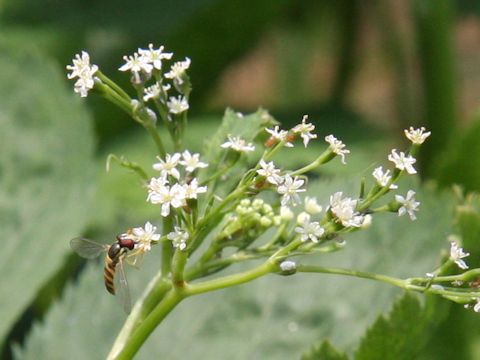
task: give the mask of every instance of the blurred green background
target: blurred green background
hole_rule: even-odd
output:
[[[438,263],[440,250],[448,247],[445,237],[452,232],[463,234],[469,252],[480,254],[478,201],[460,199],[451,193],[451,184],[459,184],[468,191],[480,190],[480,123],[477,115],[480,102],[480,3],[474,1],[420,0],[383,1],[195,0],[172,1],[6,0],[0,2],[0,226],[3,236],[0,258],[0,341],[2,359],[103,359],[125,318],[118,305],[103,289],[100,262],[87,265],[69,251],[68,240],[81,234],[109,243],[117,232],[157,219],[155,210],[145,205],[145,194],[135,177],[115,167],[108,175],[105,171],[105,158],[111,151],[149,167],[156,151],[147,136],[118,109],[94,95],[82,100],[73,93],[73,83],[67,81],[65,67],[76,53],[87,49],[94,63],[133,95],[127,76],[117,71],[124,56],[150,44],[163,45],[180,60],[187,56],[193,60],[190,72],[194,90],[191,97],[188,148],[197,152],[219,124],[226,106],[248,114],[261,106],[269,110],[286,127],[297,123],[308,113],[320,138],[332,133],[344,141],[352,151],[348,166],[332,165],[314,175],[310,191],[326,203],[329,194],[340,189],[357,191],[354,180],[369,176],[375,165],[384,162],[389,149],[406,145],[401,133],[410,125],[427,127],[433,134],[420,155],[421,181],[415,181],[423,209],[417,222],[387,218],[364,234],[352,236],[346,251],[316,261],[403,276],[418,275],[431,270]],[[389,321],[366,333],[381,313],[388,313],[401,291],[359,280],[307,276],[289,279],[263,279],[255,283],[193,299],[181,305],[139,353],[138,359],[301,359],[343,359],[343,350],[353,359],[480,359],[480,322],[474,313],[442,301],[432,304],[405,297],[399,307],[405,310],[400,322],[394,313]],[[128,273],[135,297],[157,267],[152,255],[141,270]],[[307,150],[299,148],[285,156],[283,166],[298,166],[315,157],[322,147],[321,141]],[[308,355],[310,349],[328,338],[340,352],[327,345]],[[375,355],[367,352],[369,341],[377,344]],[[375,340],[375,329],[390,339]]]

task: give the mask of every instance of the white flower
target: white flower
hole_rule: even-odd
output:
[[[315,197],[307,197],[309,196],[305,197],[305,208],[306,212],[312,215],[320,213],[322,210],[322,206],[318,205],[317,200]]]
[[[364,229],[370,227],[372,223],[372,216],[369,214],[365,214],[367,215],[363,215],[363,218],[360,227]]]
[[[168,60],[172,58],[173,53],[165,53],[163,52],[164,48],[164,46],[160,46],[157,50],[153,49],[153,44],[149,44],[149,49],[138,49],[138,53],[143,57],[144,61],[148,63],[153,65],[154,68],[160,70],[162,67],[162,62],[163,58]]]
[[[81,56],[77,53],[72,61],[73,65],[66,65],[66,69],[72,72],[66,75],[70,79],[77,77],[79,78],[74,85],[74,91],[80,94],[81,97],[85,97],[88,95],[88,91],[94,87],[94,79],[93,75],[99,70],[97,65],[90,64],[90,58],[88,53],[82,50]]]
[[[221,147],[224,148],[231,148],[236,151],[241,152],[247,152],[254,151],[255,147],[252,143],[248,143],[243,139],[239,137],[228,135],[228,141],[222,144]]]
[[[390,170],[386,170],[384,173],[382,166],[375,168],[372,174],[380,186],[384,187],[389,183],[391,179]],[[394,184],[391,184],[389,188],[394,189],[398,188],[398,186]]]
[[[280,173],[280,169],[276,169],[274,164],[273,161],[268,163],[266,163],[262,158],[259,163],[261,167],[261,169],[257,170],[257,173],[261,176],[265,177],[269,183],[276,185],[278,185],[282,182],[283,178],[279,175]]]
[[[477,298],[476,300],[476,304],[474,305],[473,310],[478,313],[480,312],[480,298]]]
[[[349,154],[351,152],[347,149],[344,149],[346,145],[341,141],[332,135],[325,136],[325,140],[328,144],[329,143],[331,151],[341,157],[341,162],[346,165],[345,158],[345,154]]]
[[[294,214],[291,209],[287,206],[281,206],[280,211],[280,216],[282,220],[288,221],[294,218]]]
[[[119,68],[120,71],[126,71],[130,70],[133,73],[137,73],[137,74],[142,71],[148,74],[152,71],[153,67],[152,65],[148,63],[144,57],[139,55],[138,53],[134,53],[133,56],[124,56],[123,59],[124,59],[126,63]]]
[[[302,211],[297,215],[297,219],[296,220],[298,225],[302,225],[306,220],[310,220],[311,216],[306,212]]]
[[[410,127],[409,130],[405,129],[404,132],[406,137],[414,144],[420,145],[421,144],[430,136],[431,132],[425,132],[426,128],[422,127],[418,129],[414,129],[413,127]]]
[[[169,112],[175,114],[179,114],[189,109],[189,105],[187,99],[183,96],[178,96],[177,98],[173,97],[170,97],[169,101],[167,101],[167,105],[169,109]]]
[[[416,220],[415,211],[418,211],[418,207],[420,204],[420,202],[416,202],[414,197],[415,193],[413,190],[408,190],[406,198],[400,195],[395,195],[395,200],[402,205],[398,210],[398,216],[402,216],[406,214],[407,212],[410,217],[411,220]]]
[[[188,232],[183,230],[179,227],[175,226],[174,228],[174,232],[170,232],[167,236],[168,239],[172,241],[173,246],[178,249],[184,251],[187,245],[186,242],[188,240],[189,236]]]
[[[161,235],[156,233],[157,227],[153,226],[150,222],[146,222],[144,228],[140,227],[135,228],[131,229],[131,231],[135,241],[137,241],[136,248],[141,249],[141,252],[150,251],[151,247],[151,242],[159,241]]]
[[[88,95],[88,91],[94,87],[94,78],[85,74],[81,74],[75,83],[74,86],[74,92],[78,93],[81,97],[85,97]]]
[[[300,234],[301,241],[305,242],[310,239],[313,243],[318,243],[318,238],[322,236],[325,231],[318,222],[310,222],[310,218],[306,217],[302,222],[299,227],[296,227],[294,231]]]
[[[180,86],[183,82],[182,78],[185,72],[189,67],[191,63],[191,61],[188,57],[183,61],[179,62],[175,62],[171,67],[170,71],[164,74],[165,78],[174,79]]]
[[[179,171],[176,168],[177,164],[178,166],[179,160],[181,155],[179,153],[175,153],[171,155],[170,154],[166,154],[166,159],[164,160],[157,156],[157,158],[159,162],[152,165],[153,169],[156,170],[161,171],[162,174],[168,174],[172,176],[177,179],[179,179],[180,175]]]
[[[168,186],[168,181],[165,176],[161,176],[157,178],[151,178],[151,179],[147,187],[148,188],[148,192],[147,201],[154,203],[159,203],[155,200],[157,196],[156,194],[161,193],[165,191],[164,189],[166,186],[168,190],[167,184]],[[153,196],[153,201],[152,199]]]
[[[71,79],[80,75],[85,72],[91,72],[92,74],[98,70],[98,65],[90,65],[90,56],[86,51],[82,51],[81,56],[77,53],[72,61],[73,65],[66,65],[67,70],[73,71],[69,74],[67,74],[68,79]]]
[[[463,252],[463,249],[458,246],[457,242],[453,241],[451,242],[450,255],[450,259],[456,263],[461,269],[465,270],[469,268],[467,264],[462,259],[469,256],[471,254]]]
[[[355,211],[357,200],[354,200],[348,197],[342,199],[343,193],[341,192],[336,192],[334,195],[330,196],[330,210],[341,223],[344,227],[361,227],[368,224],[367,223],[372,220],[364,216]]]
[[[282,271],[289,272],[296,270],[296,264],[294,261],[286,260],[281,263],[280,264],[280,268]]]
[[[271,136],[272,137],[278,141],[284,141],[285,143],[284,147],[293,147],[294,145],[290,142],[288,140],[288,131],[284,130],[279,130],[279,126],[275,126],[272,130],[267,128],[265,129]]]
[[[293,206],[300,203],[300,199],[297,193],[307,191],[299,188],[303,185],[305,181],[297,177],[293,178],[288,174],[286,174],[283,183],[277,187],[277,192],[283,196],[281,202],[281,206],[285,206],[291,201]]]
[[[184,186],[185,192],[185,198],[188,199],[197,199],[197,194],[204,193],[208,190],[206,186],[199,187],[197,178],[193,178],[190,182],[189,184],[185,184]]]
[[[185,150],[182,154],[182,156],[183,160],[180,160],[179,163],[184,166],[186,171],[192,173],[195,169],[200,168],[204,168],[208,166],[208,164],[203,162],[201,162],[199,158],[200,154],[192,154],[187,150]]]
[[[308,119],[308,115],[304,115],[302,121],[302,123],[295,126],[292,130],[295,133],[299,133],[303,140],[304,145],[306,148],[308,144],[311,139],[316,139],[318,135],[310,133],[315,129],[315,126],[311,123],[305,123]]]
[[[400,170],[405,170],[410,174],[415,174],[416,172],[415,167],[414,169],[413,165],[416,161],[416,159],[409,155],[410,156],[404,156],[406,155],[402,152],[399,153],[401,154],[397,154],[396,149],[393,149],[389,155],[388,156],[388,160],[394,162],[396,168]]]
[[[162,204],[161,215],[165,217],[169,215],[170,211],[170,206],[174,208],[178,208],[182,207],[186,205],[186,196],[184,187],[177,183],[170,188],[166,187],[165,190],[169,190],[158,194],[158,203]]]
[[[155,84],[151,86],[144,89],[144,95],[143,99],[145,102],[151,99],[158,99],[160,96],[161,92],[161,88],[159,83],[155,83]]]

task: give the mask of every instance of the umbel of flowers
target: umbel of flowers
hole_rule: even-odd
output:
[[[128,93],[101,72],[98,66],[91,63],[89,54],[84,51],[75,57],[72,65],[67,66],[69,79],[75,79],[74,90],[82,97],[96,93],[117,105],[148,131],[157,148],[157,153],[149,155],[152,160],[151,169],[144,169],[136,163],[113,155],[109,156],[108,165],[113,160],[139,175],[144,183],[146,206],[158,207],[158,218],[147,220],[144,227],[129,228],[124,235],[134,241],[134,249],[124,255],[133,263],[158,244],[161,249],[159,270],[129,316],[112,349],[109,359],[132,357],[149,335],[178,303],[187,297],[244,283],[268,274],[291,275],[306,272],[329,273],[357,276],[354,270],[307,266],[292,260],[319,251],[325,252],[341,250],[345,245],[344,237],[350,232],[367,229],[379,213],[389,212],[415,220],[420,204],[413,189],[398,192],[398,178],[415,174],[415,155],[422,144],[431,134],[422,127],[405,129],[405,136],[411,143],[407,150],[392,149],[384,164],[376,167],[360,196],[356,197],[341,189],[331,194],[328,202],[322,204],[313,196],[304,197],[310,172],[337,158],[345,165],[350,152],[344,143],[332,134],[318,135],[313,122],[305,115],[297,125],[284,129],[265,111],[259,112],[260,121],[249,123],[243,115],[237,113],[234,121],[245,122],[245,131],[225,132],[219,144],[212,142],[214,156],[209,157],[185,148],[183,139],[192,88],[188,74],[191,63],[189,58],[173,63],[173,54],[151,45],[123,58],[125,63],[119,67],[120,71],[129,73],[134,95]],[[469,255],[460,247],[460,238],[451,240],[450,256],[439,268],[419,278],[398,279],[378,274],[362,274],[367,278],[388,283],[408,290],[437,294],[480,312],[480,293],[468,284],[480,275],[479,269],[469,270],[464,259]],[[306,147],[322,138],[324,150],[314,161],[296,169],[282,168],[275,163],[276,156],[296,146]],[[234,264],[252,259],[263,259],[260,265],[252,266],[250,270],[222,276],[220,272]],[[159,132],[169,134],[172,140],[172,148],[168,153]],[[453,263],[466,272],[455,275],[444,275]],[[376,201],[388,195],[391,201],[379,207]],[[161,225],[160,233],[153,224]]]

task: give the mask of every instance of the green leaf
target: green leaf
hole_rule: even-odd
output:
[[[214,164],[218,164],[222,158],[225,151],[220,145],[227,141],[227,135],[239,136],[247,142],[253,142],[256,137],[261,133],[265,133],[264,129],[274,124],[275,120],[269,114],[266,110],[260,109],[256,112],[248,115],[242,115],[236,112],[231,109],[227,109],[222,120],[221,124],[217,129],[216,133],[210,138],[205,139],[204,152],[205,159]]]
[[[431,325],[430,313],[422,307],[417,297],[407,293],[395,303],[388,317],[381,315],[367,332],[356,354],[355,360],[373,360],[380,359],[403,360],[415,359],[418,355],[429,338],[431,333],[429,329]]]
[[[228,108],[225,113],[221,124],[213,136],[205,138],[204,151],[204,158],[209,165],[205,170],[199,172],[199,176],[200,180],[204,180],[216,172],[229,167],[229,162],[235,161],[228,157],[240,156],[240,153],[233,151],[226,151],[220,146],[226,142],[229,135],[242,138],[248,143],[253,143],[256,138],[262,135],[266,134],[265,128],[277,123],[266,110],[260,109],[253,113],[248,115],[244,115],[237,113]],[[228,192],[236,184],[247,169],[245,162],[241,159],[221,178],[221,189]],[[222,192],[216,189],[216,183],[209,183],[209,191],[215,189],[217,195],[223,195]],[[261,155],[257,145],[256,155]],[[249,158],[253,155],[249,154]]]
[[[350,358],[346,354],[339,351],[328,341],[323,341],[320,346],[315,347],[306,354],[303,355],[301,359],[304,360],[347,360]]]
[[[480,154],[480,143],[478,140],[480,136],[480,117],[477,116],[476,121],[465,131],[454,138],[454,142],[445,156],[439,159],[435,175],[439,182],[443,185],[459,184],[469,191],[480,191],[480,167],[472,164],[477,164]]]
[[[320,339],[327,338],[350,354],[358,345],[359,340],[379,315],[386,311],[402,291],[384,284],[360,279],[316,274],[297,274],[289,277],[269,276],[241,286],[188,299],[177,307],[154,332],[135,358],[140,360],[154,358],[183,359],[195,354],[196,358],[215,359],[222,358],[241,359],[256,358],[277,360],[300,358],[300,354]],[[303,263],[352,268],[359,270],[373,271],[401,277],[418,276],[436,268],[440,250],[449,247],[444,235],[451,232],[452,202],[449,195],[420,189],[416,196],[423,206],[415,222],[395,214],[377,215],[370,229],[346,236],[347,244],[343,251],[298,259]],[[28,359],[42,358],[55,359],[61,354],[69,353],[73,359],[104,358],[107,353],[124,317],[118,304],[103,288],[100,265],[96,270],[83,273],[78,287],[72,287],[68,295],[58,303],[42,325],[37,326],[27,341],[24,350],[19,358]],[[143,285],[158,269],[159,251],[154,248],[139,271],[127,271],[135,300]],[[327,204],[329,195],[340,190],[350,195],[355,193],[353,180],[338,180],[310,183],[310,191],[318,196],[320,203]],[[253,262],[232,268],[230,272],[252,267]],[[71,350],[72,343],[82,349],[78,358]],[[84,308],[89,306],[92,297],[98,303],[89,313]],[[76,320],[72,326],[66,326],[66,319]],[[407,190],[406,184],[402,184],[401,193]],[[90,339],[96,339],[92,347]]]
[[[89,216],[89,204],[93,194],[92,181],[92,165],[93,139],[89,116],[71,90],[67,90],[64,77],[52,63],[34,53],[15,53],[2,48],[0,58],[0,152],[0,226],[4,235],[0,254],[0,271],[3,275],[0,279],[0,340],[4,337],[25,309],[34,299],[37,292],[60,266],[67,251],[69,239],[79,234]]]

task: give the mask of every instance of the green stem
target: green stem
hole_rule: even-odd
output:
[[[150,282],[142,296],[136,303],[118,335],[113,345],[108,358],[114,358],[114,354],[119,353],[133,333],[139,325],[163,298],[167,292],[171,289],[171,283],[163,280],[159,272]]]
[[[406,289],[407,281],[383,275],[367,272],[347,269],[326,267],[310,265],[297,265],[297,272],[314,273],[321,273],[343,275],[362,278],[380,281],[399,287]]]
[[[188,256],[188,252],[177,249],[174,254],[172,261],[172,281],[174,287],[183,287],[184,283],[184,272],[185,266],[187,262]]]
[[[130,96],[119,86],[113,81],[105,75],[100,71],[99,70],[96,74],[96,75],[101,81],[107,85],[114,91],[119,95],[130,102],[131,100]]]
[[[130,360],[138,351],[142,345],[154,330],[169,313],[182,301],[185,296],[172,289],[166,295],[150,314],[131,335],[123,345],[123,347],[116,350],[116,352],[111,352],[106,360]]]
[[[155,126],[150,120],[149,122],[144,124],[145,129],[148,131],[155,143],[156,144],[159,155],[161,158],[165,158],[166,152],[163,143]]]
[[[329,149],[329,150],[324,151],[317,159],[308,165],[302,168],[298,169],[291,173],[290,174],[291,176],[295,176],[303,174],[313,170],[321,165],[326,163],[331,160],[337,155]]]
[[[247,271],[240,273],[219,278],[203,282],[197,284],[187,285],[184,290],[186,294],[190,296],[221,289],[245,283],[251,281],[274,271],[277,269],[277,264],[273,261],[270,260],[257,267]]]
[[[173,254],[173,249],[171,241],[166,241],[162,243],[162,250],[161,267],[162,277],[167,278],[171,270],[171,262]],[[169,215],[168,217],[164,217],[163,222],[162,233],[166,234],[170,233],[173,229],[173,224],[172,219]]]

